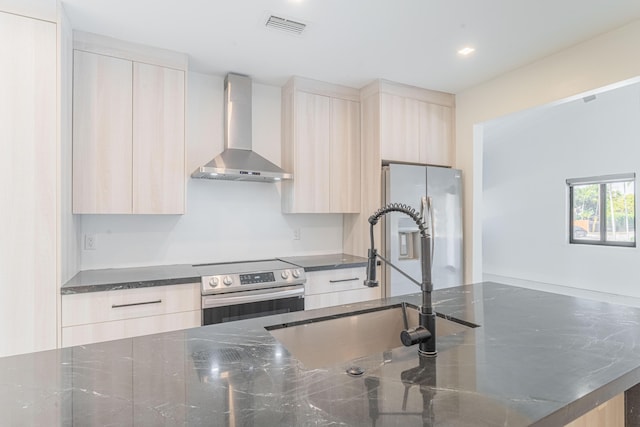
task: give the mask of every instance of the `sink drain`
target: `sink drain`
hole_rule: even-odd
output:
[[[355,366],[351,366],[353,367],[349,367],[346,371],[347,374],[351,376],[358,377],[363,375],[365,371],[361,367]]]

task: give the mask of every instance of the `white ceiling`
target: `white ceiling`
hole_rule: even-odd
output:
[[[227,0],[61,0],[73,28],[188,54],[192,71],[223,76],[229,72],[248,74],[257,82],[281,86],[292,74],[358,88],[377,78],[381,78],[412,85],[455,93],[595,36],[640,19],[640,1],[636,0]],[[264,23],[270,13],[308,24],[303,35],[297,36],[265,28]],[[467,45],[477,50],[467,58],[459,57],[457,50]]]

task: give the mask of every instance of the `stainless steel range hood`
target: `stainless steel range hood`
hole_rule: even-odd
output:
[[[192,178],[198,178],[222,180],[270,182],[292,179],[292,174],[286,172],[252,150],[252,83],[249,77],[236,74],[228,74],[225,80],[225,107],[224,111],[225,129],[225,150],[211,161],[192,173]]]

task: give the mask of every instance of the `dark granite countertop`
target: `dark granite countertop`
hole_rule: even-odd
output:
[[[288,262],[303,268],[308,272],[314,271],[329,270],[344,268],[361,267],[366,267],[367,263],[367,258],[341,253],[338,254],[307,256],[288,257],[278,258],[283,261]]]
[[[61,295],[70,294],[116,290],[190,283],[199,282],[201,277],[197,267],[187,264],[179,265],[166,265],[143,267],[103,269],[81,271],[61,287]],[[283,261],[288,262],[303,268],[307,271],[314,271],[365,266],[368,259],[341,253],[339,254],[277,258]]]
[[[487,282],[434,291],[434,304],[438,312],[482,326],[438,338],[438,356],[434,359],[419,359],[416,348],[399,348],[316,369],[307,368],[284,348],[264,327],[406,301],[418,303],[419,294],[336,307],[265,317],[160,334],[0,359],[0,412],[7,425],[160,425],[325,426],[329,425],[364,426],[432,425],[437,426],[561,426],[640,382],[640,309]],[[344,371],[355,364],[366,371],[361,377],[350,377]]]
[[[129,289],[153,286],[159,286],[199,282],[201,278],[192,265],[169,265],[145,267],[102,269],[81,271],[61,287],[61,295],[114,290]]]

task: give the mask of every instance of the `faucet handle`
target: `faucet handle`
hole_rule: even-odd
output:
[[[403,330],[400,337],[401,341],[404,346],[411,346],[420,343],[424,342],[432,337],[431,332],[426,328],[422,326],[417,326],[417,327],[410,329]]]

